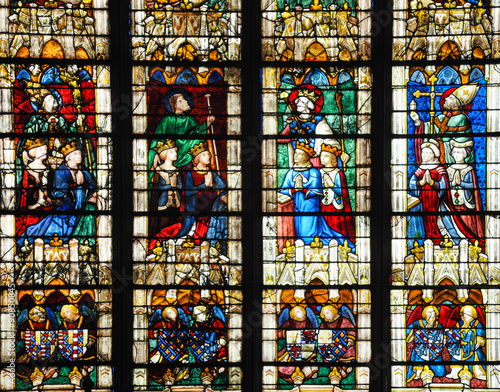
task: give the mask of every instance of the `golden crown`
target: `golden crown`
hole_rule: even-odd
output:
[[[301,96],[305,97],[309,99],[313,102],[315,102],[319,99],[319,95],[314,91],[309,90],[305,89],[299,89],[298,92],[298,96],[301,97]]]
[[[308,143],[302,142],[298,141],[300,142],[297,142],[296,148],[300,149],[304,151],[311,157],[315,154],[314,150]]]
[[[156,144],[158,145],[152,149],[158,153],[158,154],[165,150],[170,149],[176,147],[175,143],[173,140],[167,139],[164,141],[160,141]]]
[[[39,147],[45,145],[45,140],[43,138],[39,138],[35,139],[27,139],[23,147],[24,150],[28,151],[34,148]]]
[[[192,147],[188,152],[193,157],[194,157],[203,152],[208,150],[208,146],[206,142],[202,142]]]
[[[329,144],[322,144],[321,149],[321,151],[325,151],[337,155],[335,156],[339,156],[342,152],[339,150],[338,146]]]
[[[75,141],[72,141],[64,146],[61,150],[62,154],[65,156],[76,150],[80,149],[80,148],[79,144]]]

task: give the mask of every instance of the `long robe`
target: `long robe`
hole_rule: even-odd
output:
[[[182,194],[182,210],[185,214],[182,222],[177,222],[162,229],[150,242],[150,251],[155,245],[157,240],[163,240],[171,238],[179,238],[188,235],[194,226],[194,230],[193,239],[198,246],[206,237],[207,232],[211,224],[216,225],[215,220],[223,217],[209,217],[218,196],[218,191],[226,188],[224,181],[212,170],[212,187],[207,187],[205,183],[205,172],[200,172],[194,169],[186,173],[185,185]]]
[[[149,235],[152,236],[156,234],[164,228],[181,221],[180,210],[180,205],[176,206],[172,205],[168,206],[169,202],[169,195],[171,200],[174,196],[179,204],[181,199],[180,192],[182,185],[181,178],[177,172],[173,174],[176,178],[176,188],[173,187],[164,180],[158,172],[154,172],[152,180],[150,206],[150,212],[158,214],[150,216],[149,221]],[[168,207],[160,212],[159,207]]]
[[[482,211],[482,202],[476,173],[472,166],[468,165],[462,168],[457,168],[456,165],[452,165],[447,169],[450,182],[457,172],[460,177],[461,181],[460,185],[454,186],[450,191],[451,202],[455,211],[471,212],[471,215],[461,215],[459,217],[474,236],[479,239],[483,239],[485,234],[484,231],[484,222],[482,217],[474,213]]]
[[[63,214],[51,215],[47,216],[37,223],[28,227],[23,235],[18,242],[19,246],[23,244],[25,237],[31,242],[36,238],[44,238],[45,242],[49,242],[56,233],[62,241],[66,241],[71,236],[83,236],[88,239],[90,245],[94,245],[96,232],[97,231],[95,217],[91,215],[85,215],[84,211],[95,211],[95,206],[89,204],[88,200],[92,195],[96,189],[96,181],[88,171],[84,169],[81,170],[84,177],[84,182],[78,186],[74,181],[69,168],[63,163],[55,173],[53,186],[52,197],[63,202],[54,210],[60,212],[68,212],[68,215]]]
[[[429,367],[437,378],[445,376],[446,372],[445,366],[434,363],[444,361],[441,352],[444,347],[444,330],[441,324],[436,319],[432,325],[426,319],[420,319],[407,326],[406,333],[407,344],[413,343],[413,348],[410,357],[410,361],[423,363],[420,365],[409,365],[407,375],[407,382],[412,381],[416,376],[415,370],[418,369],[422,370],[425,364]],[[436,349],[436,343],[440,348]],[[436,350],[431,354],[432,349]]]
[[[326,213],[324,216],[325,221],[329,227],[342,235],[345,239],[350,240],[353,244],[355,241],[355,226],[354,217],[349,215],[336,215],[332,213],[349,213],[352,211],[350,203],[345,174],[342,170],[336,168],[335,170],[328,172],[321,169],[323,187],[325,196],[321,201],[321,210]],[[327,187],[325,184],[325,178],[326,176],[330,177],[334,185],[333,187]]]
[[[419,167],[410,179],[409,189],[414,195],[420,199],[423,212],[429,212],[432,214],[425,214],[422,219],[425,231],[425,239],[431,239],[438,246],[443,237],[438,226],[438,218],[436,214],[440,209],[441,198],[443,197],[447,189],[449,188],[446,170],[440,165],[434,165],[434,167],[429,169],[430,175],[434,182],[433,187],[428,184],[421,186],[420,183],[426,171],[427,170]]]
[[[322,195],[321,182],[321,175],[318,169],[314,168],[308,168],[310,169],[299,171],[292,169],[286,174],[280,193],[284,194],[292,198],[294,202],[294,211],[297,213],[316,213],[320,212],[320,199]],[[315,236],[320,234],[319,229],[319,225],[320,219],[319,215],[296,215],[294,218],[294,226],[297,239],[303,240],[306,245],[313,241]],[[303,176],[302,190],[295,190],[295,184],[298,176]]]

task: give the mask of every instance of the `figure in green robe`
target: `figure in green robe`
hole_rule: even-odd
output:
[[[176,136],[182,138],[182,136],[205,135],[215,119],[215,116],[208,116],[206,122],[201,124],[192,116],[188,115],[194,106],[194,98],[190,92],[181,88],[174,88],[167,93],[164,98],[164,104],[169,114],[160,121],[155,131],[155,135],[165,135]],[[176,168],[181,168],[191,162],[192,158],[188,151],[193,147],[203,141],[199,139],[179,139],[175,138],[175,143],[178,149],[178,159],[174,164]],[[148,157],[149,167],[154,169],[157,166],[159,158],[154,149],[159,141],[154,140],[151,143]]]

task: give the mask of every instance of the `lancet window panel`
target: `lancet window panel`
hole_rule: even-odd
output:
[[[222,1],[208,0],[187,0],[179,1],[157,0],[132,0],[131,8],[132,56],[134,60],[163,60],[232,61],[241,60],[241,0]]]
[[[26,391],[41,388],[48,391],[72,390],[76,387],[111,392],[113,384],[111,358],[112,343],[111,338],[112,317],[111,310],[111,289],[72,289],[50,284],[43,289],[22,289],[12,284],[2,290],[1,302],[2,336],[0,342],[2,367],[0,371],[0,391]]]
[[[210,388],[214,390],[241,389],[242,377],[242,246],[241,121],[240,74],[237,68],[169,67],[134,67],[133,165],[134,205],[133,248],[134,270],[134,361],[133,378],[134,390],[163,390],[167,388]]]
[[[15,137],[1,138],[2,207],[6,213],[2,216],[2,284],[30,285],[59,284],[111,284],[111,228],[112,141],[106,133],[110,131],[110,112],[109,69],[104,67],[70,65],[65,67],[40,65],[20,66],[5,65],[3,70],[16,76],[2,85],[5,105],[1,117],[3,133],[15,133]],[[67,80],[67,75],[73,75],[76,79]],[[8,210],[16,215],[7,215]]]
[[[369,273],[370,251],[369,232],[370,222],[366,214],[370,209],[370,143],[366,135],[370,133],[370,77],[368,69],[283,69],[265,68],[262,75],[263,86],[262,111],[264,140],[262,145],[263,211],[267,214],[263,219],[264,284],[310,284],[304,280],[307,273],[289,276],[288,269],[295,270],[300,263],[316,264],[316,268],[325,270],[324,284],[342,284],[333,269],[333,264],[346,262],[349,272],[341,280],[348,284],[367,284],[370,280]]]
[[[436,263],[440,261],[461,262],[475,268],[482,265],[490,272],[474,278],[479,283],[487,285],[497,268],[495,262],[498,237],[497,220],[493,212],[498,210],[496,167],[498,163],[498,138],[487,134],[496,131],[498,120],[498,73],[493,65],[463,67],[428,67],[424,69],[397,67],[393,69],[394,93],[393,133],[411,137],[392,139],[392,202],[393,212],[408,216],[401,218],[393,217],[393,270],[395,283],[413,281],[410,270],[424,261]],[[452,284],[467,284],[471,281],[464,276]],[[437,283],[435,278],[426,277],[425,285]]]
[[[68,59],[105,59],[109,57],[109,27],[108,0],[103,0],[1,0],[0,5],[1,22],[0,27],[1,57]]]
[[[241,121],[240,117],[239,74],[236,69],[209,69],[196,73],[194,68],[164,70],[156,69],[149,70],[151,78],[143,87],[138,85],[134,97],[135,105],[134,132],[149,135],[149,139],[137,138],[134,142],[134,210],[137,214],[134,221],[134,255],[136,284],[180,284],[185,279],[193,279],[194,284],[237,285],[241,284],[241,200],[241,143],[238,139]],[[160,277],[155,271],[166,267],[173,269]],[[135,68],[136,78],[142,77],[142,68]]]
[[[371,308],[370,289],[353,289],[370,283],[370,222],[367,214],[370,210],[370,162],[371,77],[369,68],[347,69],[333,67],[329,68],[265,68],[262,72],[262,140],[263,252],[263,281],[266,288],[263,294],[263,389],[276,390],[298,388],[324,390],[331,388],[362,389],[368,387],[370,380],[368,367],[361,365],[371,360]]]
[[[262,59],[266,61],[336,61],[367,60],[371,58],[371,1],[327,0],[296,0],[292,1],[272,0],[261,0],[262,18]]]
[[[170,289],[135,289],[134,294],[134,354],[133,359],[136,366],[133,371],[134,390],[160,391],[169,386],[198,388],[209,387],[213,390],[241,390],[242,376],[240,365],[242,358],[242,294],[240,290],[223,290],[215,288],[196,288],[187,284]]]
[[[371,358],[371,342],[370,317],[371,309],[370,290],[358,290],[341,287],[324,286],[319,283],[314,283],[307,286],[284,286],[278,289],[268,289],[263,292],[263,389],[268,390],[283,390],[299,386],[303,388],[319,388],[315,390],[328,390],[328,388],[361,389],[368,388],[370,380],[369,368],[360,364],[369,362]]]
[[[495,59],[499,57],[498,47],[500,24],[499,4],[493,1],[463,1],[459,2],[426,0],[422,1],[412,0],[398,0],[394,2],[393,25],[393,60],[460,60],[483,59]]]
[[[495,367],[489,361],[497,361],[498,309],[498,242],[497,195],[498,137],[488,135],[496,133],[498,120],[498,72],[495,66],[487,64],[460,66],[393,67],[393,99],[392,186],[392,284],[402,288],[393,290],[391,296],[393,373],[392,384],[394,391],[414,390],[430,384],[450,389],[463,388],[486,390],[499,388]]]

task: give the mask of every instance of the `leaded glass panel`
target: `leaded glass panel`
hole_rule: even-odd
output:
[[[135,67],[134,72],[134,133],[136,137],[133,144],[134,180],[134,240],[133,247],[135,292],[134,299],[135,362],[134,377],[134,390],[161,390],[171,385],[178,388],[209,386],[214,389],[241,389],[242,267],[241,235],[242,231],[241,205],[240,74],[236,68],[179,68]]]
[[[392,191],[393,224],[392,229],[392,283],[406,288],[393,291],[391,299],[393,336],[392,356],[395,361],[392,386],[397,390],[408,390],[432,383],[448,388],[494,389],[500,386],[488,362],[498,360],[496,346],[498,303],[498,244],[497,193],[498,137],[489,135],[497,130],[498,118],[498,71],[494,65],[395,67],[393,71],[393,92]]]
[[[265,68],[262,72],[263,93],[262,97],[263,141],[262,161],[263,197],[263,254],[265,290],[263,294],[263,384],[267,390],[289,389],[302,384],[308,388],[334,386],[342,388],[366,388],[369,382],[369,368],[357,365],[371,360],[370,331],[370,289],[352,290],[345,286],[370,285],[370,222],[366,213],[370,210],[370,157],[371,77],[369,68]]]
[[[294,0],[290,1],[276,0],[261,0],[262,20],[262,59],[268,61],[337,61],[368,60],[371,56],[371,4],[369,0],[352,1],[348,0]]]
[[[395,0],[393,8],[393,60],[447,60],[492,59],[498,58],[500,22],[499,5],[492,1],[454,1],[414,0]]]
[[[241,44],[241,0],[218,1],[212,0],[132,0],[131,7],[132,55],[135,60],[178,60],[217,61],[240,60]]]
[[[109,57],[109,43],[108,0],[1,0],[0,5],[0,53],[2,57],[66,59],[104,59]]]

